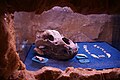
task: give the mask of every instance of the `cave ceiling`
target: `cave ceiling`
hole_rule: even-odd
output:
[[[120,3],[120,1],[119,0],[115,1],[117,0],[58,0],[60,1],[56,0],[1,0],[0,3],[0,11],[14,12],[17,11],[25,11],[30,12],[35,11],[37,13],[42,13],[42,12],[51,8],[54,6],[66,6],[70,7],[76,12],[78,12],[84,14],[93,14],[93,13],[95,14],[100,13],[115,14],[119,14],[120,12],[120,5],[117,3]]]

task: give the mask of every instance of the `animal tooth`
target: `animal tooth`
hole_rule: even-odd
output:
[[[97,45],[94,45],[94,47],[97,47]]]
[[[112,56],[108,53],[106,53],[107,57],[110,58]]]

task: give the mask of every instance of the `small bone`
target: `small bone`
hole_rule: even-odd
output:
[[[110,58],[112,56],[108,53],[106,53],[107,57]]]
[[[84,54],[77,54],[77,56],[83,56],[87,58],[88,57]]]
[[[35,56],[35,57],[41,61],[44,61],[44,58],[43,57]]]
[[[95,58],[100,58],[94,54],[91,54],[91,56]]]

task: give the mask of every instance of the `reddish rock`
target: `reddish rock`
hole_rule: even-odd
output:
[[[34,76],[30,71],[24,70],[18,70],[20,71],[15,71],[9,78],[8,80],[36,80]]]
[[[10,12],[19,11],[26,11],[30,12],[35,11],[37,13],[41,13],[45,10],[47,10],[55,6],[55,5],[62,6],[67,6],[71,7],[74,11],[84,14],[98,14],[102,13],[113,14],[120,14],[120,5],[117,3],[120,3],[120,1],[118,0],[116,1],[112,0],[108,1],[110,0],[90,0],[92,1],[86,0],[58,0],[60,1],[52,0],[48,1],[50,0],[19,0],[21,1],[12,0],[8,1],[10,0],[1,0],[0,5],[5,6],[7,6],[7,10]]]
[[[76,68],[70,67],[65,70],[66,71],[61,71],[60,69],[49,67],[43,67],[42,69],[35,72],[33,72],[33,76],[34,74],[37,80],[119,80],[120,78],[120,69],[118,68],[112,69],[102,70],[88,69],[80,68]]]
[[[15,40],[14,35],[13,20],[11,15],[10,14],[6,14],[5,16],[1,14],[0,15],[0,39],[1,43],[0,48],[0,79],[6,80],[4,79],[6,79],[15,71],[19,69],[25,69],[25,67],[21,61],[17,53],[16,52]]]
[[[41,80],[56,80],[58,77],[59,76],[61,75],[63,71],[57,68],[47,67],[43,67],[43,68],[35,72],[34,73],[36,79]]]
[[[120,78],[120,71],[119,73],[120,69],[116,69],[118,68],[114,69],[102,70],[97,70],[99,71],[92,69],[86,69],[78,68],[74,68],[68,67],[70,68],[67,68],[63,74],[61,74],[57,80],[64,80],[62,79],[67,80],[119,80]]]

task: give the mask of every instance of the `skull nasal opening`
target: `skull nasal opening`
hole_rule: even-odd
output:
[[[66,44],[70,44],[69,39],[65,38],[62,38],[62,39]]]
[[[54,41],[54,37],[51,35],[44,35],[43,37],[44,39],[48,39],[52,41]]]

